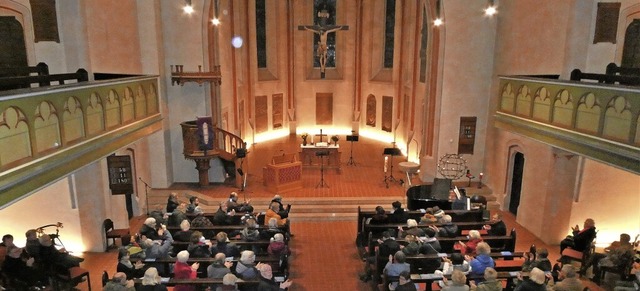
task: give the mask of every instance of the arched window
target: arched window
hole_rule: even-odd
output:
[[[640,19],[634,19],[631,23],[627,28],[625,32],[625,37],[622,56],[621,66],[624,67],[636,68],[640,68]]]

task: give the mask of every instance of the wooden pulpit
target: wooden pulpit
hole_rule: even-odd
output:
[[[263,169],[263,180],[266,187],[270,192],[277,193],[294,190],[301,189],[303,188],[302,179],[302,163],[298,161],[297,154],[284,154],[282,155],[278,155],[273,157],[270,164],[266,165]]]

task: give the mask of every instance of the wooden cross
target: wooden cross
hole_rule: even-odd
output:
[[[322,129],[320,129],[320,134],[316,134],[315,136],[319,136],[320,137],[320,141],[318,142],[322,142],[323,138],[323,136],[327,136],[327,135],[322,133]]]

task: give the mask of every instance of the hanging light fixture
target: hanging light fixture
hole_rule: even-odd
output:
[[[187,14],[192,14],[194,11],[193,5],[191,0],[185,0],[185,6],[183,7],[183,11]]]
[[[436,3],[435,12],[436,10],[436,18],[433,23],[434,23],[435,26],[440,26],[444,23],[443,22],[441,14],[441,0],[437,0]]]
[[[497,7],[495,4],[495,0],[488,0],[489,4],[487,8],[484,10],[486,16],[492,16],[496,14],[497,12]]]

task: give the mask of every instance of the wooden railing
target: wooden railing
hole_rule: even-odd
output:
[[[217,149],[220,150],[220,155],[223,159],[228,160],[234,160],[236,153],[237,149],[242,148],[246,148],[246,143],[238,136],[232,133],[216,127],[214,130],[214,138],[216,145]]]
[[[499,97],[495,120],[496,127],[521,134],[561,149],[580,154],[640,175],[640,132],[638,118],[640,114],[640,87],[625,86],[587,82],[568,81],[518,76],[501,76]]]
[[[72,81],[74,81],[70,83],[84,82],[88,81],[88,72],[83,69],[78,69],[75,73],[57,74],[49,75],[27,76],[5,77],[0,77],[0,88],[31,88],[33,84],[38,84],[39,87],[50,86],[54,81],[58,85],[63,85]]]

